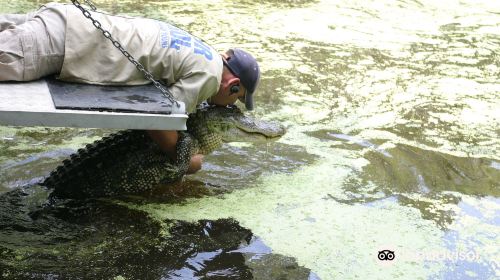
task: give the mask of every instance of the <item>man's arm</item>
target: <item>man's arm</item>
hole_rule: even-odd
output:
[[[160,149],[166,153],[171,159],[176,160],[176,146],[178,139],[178,135],[177,131],[152,130],[149,130],[148,133],[151,138],[159,145]],[[191,156],[190,164],[189,168],[187,172],[188,174],[192,174],[200,170],[202,166],[203,155],[199,154]]]

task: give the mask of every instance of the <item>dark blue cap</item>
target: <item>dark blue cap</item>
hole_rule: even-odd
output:
[[[254,105],[253,98],[253,94],[259,82],[260,78],[260,70],[256,60],[254,57],[245,51],[236,48],[229,51],[233,53],[228,59],[225,64],[229,69],[232,73],[240,79],[241,83],[246,89],[245,98],[245,107],[249,110],[253,110]]]

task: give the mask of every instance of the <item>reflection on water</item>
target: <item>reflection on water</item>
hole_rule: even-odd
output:
[[[262,176],[279,173],[292,173],[301,166],[307,164],[314,162],[316,156],[308,154],[306,150],[302,147],[280,143],[265,143],[261,144],[256,144],[248,147],[234,146],[228,146],[217,151],[208,157],[209,162],[204,166],[204,170],[188,179],[191,181],[197,179],[210,185],[232,189],[244,188],[254,184]]]
[[[338,202],[350,204],[357,203],[366,203],[371,206],[376,201],[392,198],[394,202],[407,206],[416,208],[422,213],[422,218],[435,221],[440,227],[445,228],[453,221],[454,212],[449,209],[441,209],[442,205],[450,204],[463,205],[460,196],[452,193],[459,193],[477,196],[485,196],[500,197],[500,172],[493,167],[495,161],[482,158],[466,158],[422,149],[404,144],[400,144],[382,149],[383,141],[377,145],[369,141],[346,135],[320,130],[307,134],[325,140],[337,140],[333,147],[363,152],[363,157],[370,162],[352,177],[346,180],[343,188],[345,197],[328,196]],[[377,186],[366,192],[366,185]],[[374,138],[373,142],[381,142]]]
[[[491,160],[482,158],[463,158],[437,152],[428,151],[401,144],[387,151],[393,157],[387,157],[374,152],[365,153],[365,158],[371,162],[364,168],[362,176],[380,186],[396,192],[430,194],[428,193],[456,192],[473,195],[500,197],[500,172],[491,167]]]
[[[118,276],[130,279],[214,279],[218,277],[234,279],[308,279],[315,276],[310,270],[299,266],[293,258],[277,255],[249,230],[241,227],[235,220],[203,220],[193,223],[174,220],[163,221],[164,227],[148,218],[145,213],[119,206],[108,201],[65,201],[50,205],[44,205],[49,192],[40,187],[18,189],[0,196],[0,268],[2,279],[34,278],[39,279],[58,279],[89,278],[109,279]]]
[[[246,48],[258,58],[263,72],[253,115],[278,120],[288,126],[288,133],[275,144],[246,146],[228,145],[207,158],[203,171],[151,198],[143,198],[109,203],[124,213],[138,209],[148,214],[146,220],[159,222],[168,231],[165,220],[186,221],[191,225],[207,220],[214,221],[231,218],[254,234],[286,263],[287,258],[312,271],[323,279],[350,278],[494,279],[498,274],[500,207],[499,197],[500,103],[500,58],[500,5],[498,1],[446,0],[393,1],[329,0],[307,1],[113,1],[96,1],[98,6],[114,13],[124,13],[170,21],[200,36],[221,51],[233,46]],[[45,174],[64,156],[64,149],[73,149],[100,136],[105,132],[95,130],[2,128],[0,132],[0,193]],[[213,260],[221,260],[222,265],[213,269],[214,274],[234,269],[231,259],[247,265],[239,273],[273,270],[265,261],[248,265],[248,256],[221,255],[220,247],[215,246],[184,258],[169,275],[196,275],[190,267],[202,269]],[[413,252],[424,252],[424,258],[396,258],[392,265],[382,266],[374,254],[382,246],[394,247],[397,256],[411,256]],[[1,1],[0,12],[24,12],[46,1]],[[476,252],[480,259],[434,259],[431,253],[443,251],[450,253]],[[91,248],[107,248],[103,238],[85,242]]]

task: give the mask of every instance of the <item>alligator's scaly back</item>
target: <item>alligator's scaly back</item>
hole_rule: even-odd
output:
[[[278,136],[269,127],[270,123],[265,123],[269,126],[261,131],[253,127],[252,132],[247,132],[242,127],[249,126],[243,122],[252,123],[251,118],[245,117],[237,108],[202,108],[196,113],[189,116],[187,133],[181,132],[176,148],[177,152],[176,162],[172,162],[159,148],[144,131],[122,131],[103,138],[79,150],[68,159],[64,160],[62,165],[55,169],[42,184],[53,189],[53,197],[84,198],[123,195],[147,192],[152,190],[159,185],[179,180],[187,172],[191,155],[198,153],[208,154],[222,145],[223,141],[228,139],[230,135],[235,134],[235,129],[243,131],[238,134],[240,141],[246,139],[246,133],[258,133],[271,137],[280,136],[285,132],[281,125],[273,124],[280,132]]]
[[[64,160],[62,165],[53,171],[43,184],[50,188],[54,188],[53,196],[79,198],[109,196],[146,191],[152,187],[158,185],[165,172],[163,165],[166,169],[168,164],[173,165],[165,154],[161,152],[144,131],[136,131],[129,130],[116,133],[88,145],[74,154],[68,159]]]

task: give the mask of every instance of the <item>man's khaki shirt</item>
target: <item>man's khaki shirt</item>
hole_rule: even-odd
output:
[[[101,23],[103,28],[111,33],[114,39],[118,40],[126,50],[158,79],[167,84],[175,99],[184,102],[189,113],[195,111],[197,105],[217,93],[221,80],[223,65],[221,56],[212,48],[197,38],[182,30],[166,23],[150,19],[108,15],[100,12],[92,12],[92,16]],[[150,83],[107,38],[75,7],[67,5],[67,20],[64,62],[59,76],[61,80],[104,85],[141,85]]]

